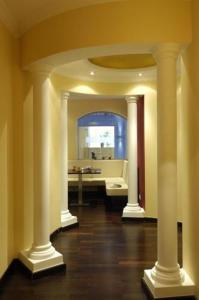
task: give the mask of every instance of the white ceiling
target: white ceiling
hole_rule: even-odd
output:
[[[112,69],[97,66],[93,64],[87,60],[79,60],[62,66],[56,69],[55,72],[63,76],[69,77],[77,80],[86,81],[96,82],[121,83],[127,82],[132,83],[132,82],[149,81],[156,79],[156,67],[152,67],[148,68],[134,70]],[[93,76],[90,72],[94,72]]]
[[[0,0],[0,18],[10,29],[17,36],[21,35],[36,24],[48,18],[66,11],[86,6],[94,5],[99,3],[103,3],[119,1],[127,1],[125,0]]]

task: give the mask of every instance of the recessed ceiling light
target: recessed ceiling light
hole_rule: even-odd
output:
[[[144,75],[142,73],[138,73],[138,76],[141,77]]]
[[[90,73],[91,76],[94,76],[95,74],[92,70]]]

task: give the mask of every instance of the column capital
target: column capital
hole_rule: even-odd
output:
[[[137,102],[139,98],[140,97],[136,96],[130,95],[131,96],[126,96],[126,99],[127,103],[137,103]]]
[[[162,59],[173,58],[175,61],[180,53],[181,48],[181,44],[175,43],[163,43],[158,45],[153,49],[153,55],[157,63],[158,62]]]
[[[61,101],[68,101],[69,97],[70,97],[70,93],[66,91],[62,91],[61,94]]]
[[[54,68],[53,66],[46,64],[40,64],[36,63],[38,64],[32,64],[28,69],[34,78],[36,78],[43,77],[48,78],[52,72]]]

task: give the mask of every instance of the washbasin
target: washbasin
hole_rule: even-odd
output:
[[[114,183],[109,186],[111,188],[121,188],[122,186],[123,185],[119,184]]]

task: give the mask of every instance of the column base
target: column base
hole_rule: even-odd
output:
[[[69,211],[69,210],[65,211],[62,211],[61,214],[61,227],[64,228],[72,225],[78,223],[78,221],[76,216],[72,216],[70,212]]]
[[[35,273],[56,267],[63,265],[64,265],[63,259],[63,255],[58,252],[55,249],[53,252],[49,257],[39,258],[41,259],[36,259],[30,258],[30,250],[26,250],[19,253],[19,259],[33,274]]]
[[[143,211],[145,210],[138,205],[140,204],[127,204],[127,205],[123,210],[122,218],[144,218],[145,211]]]
[[[194,288],[195,288],[194,284],[186,272],[182,269],[180,269],[181,276],[182,280],[180,283],[176,284],[171,284],[168,280],[168,284],[164,283],[165,284],[155,281],[153,278],[153,269],[149,270],[145,270],[144,272],[144,276],[143,280],[153,297],[156,299],[164,298],[175,297],[194,296]]]

